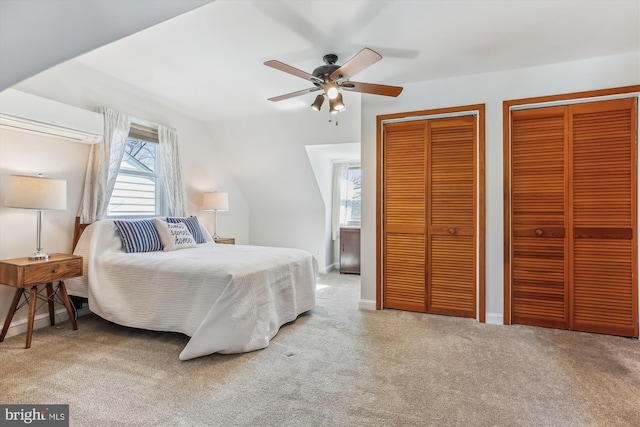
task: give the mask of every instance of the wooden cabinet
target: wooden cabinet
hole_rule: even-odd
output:
[[[360,228],[345,228],[340,228],[340,273],[360,274]]]

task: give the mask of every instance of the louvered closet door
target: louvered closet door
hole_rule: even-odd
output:
[[[637,241],[637,178],[636,163],[637,107],[634,98],[512,112],[511,126],[511,200],[512,204],[511,267],[511,302],[513,323],[553,327],[638,337]]]
[[[425,163],[426,137],[424,122],[387,123],[384,127],[384,163],[383,168],[384,184],[383,225],[384,229],[383,240],[383,303],[384,307],[424,312],[426,308],[425,303],[425,223],[426,219],[425,186],[426,167]]]
[[[476,280],[475,221],[476,155],[475,151],[476,129],[476,120],[474,116],[438,119],[428,121],[428,157],[427,218],[428,222],[427,311],[431,313],[452,315],[475,318],[476,314]]]
[[[511,182],[512,218],[512,277],[511,282],[513,323],[564,328],[568,328],[568,288],[564,287],[568,280],[566,227],[565,156],[567,117],[565,107],[555,107],[512,112],[512,178]]]
[[[470,116],[385,124],[384,130],[383,171],[384,176],[383,211],[383,307],[468,317],[476,317],[476,188],[477,182],[476,151],[476,117]]]
[[[572,316],[571,329],[638,337],[637,283],[635,277],[637,269],[636,250],[636,155],[635,141],[636,129],[635,99],[618,100],[570,106],[571,151],[573,168],[572,185],[573,228],[572,233],[573,268],[572,273]]]

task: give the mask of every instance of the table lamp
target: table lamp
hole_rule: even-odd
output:
[[[42,220],[43,210],[67,210],[67,184],[66,180],[54,179],[47,179],[40,174],[37,176],[31,176],[11,175],[5,202],[5,206],[17,208],[32,209],[37,209],[37,247],[36,252],[28,259],[35,260],[49,260],[49,254],[42,249]]]
[[[213,239],[217,241],[221,238],[217,233],[217,211],[229,211],[228,193],[212,192],[204,194],[202,209],[204,211],[214,211],[214,228]]]

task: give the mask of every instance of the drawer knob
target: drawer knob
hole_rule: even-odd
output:
[[[449,228],[448,230],[449,234],[455,234],[455,228]]]
[[[535,233],[538,236],[542,236],[543,232],[543,230],[541,229],[537,229],[536,228]]]

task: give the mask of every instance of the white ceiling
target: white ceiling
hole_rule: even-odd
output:
[[[585,59],[640,50],[640,0],[472,1],[331,1],[242,1],[218,0],[78,57],[75,61],[147,92],[160,103],[204,121],[218,120],[290,109],[307,108],[315,98],[313,94],[273,103],[266,98],[311,87],[309,82],[262,65],[267,60],[276,59],[308,72],[321,65],[323,54],[336,53],[340,65],[364,47],[372,48],[383,56],[383,60],[358,74],[353,80],[380,84],[405,85],[414,82]]]

